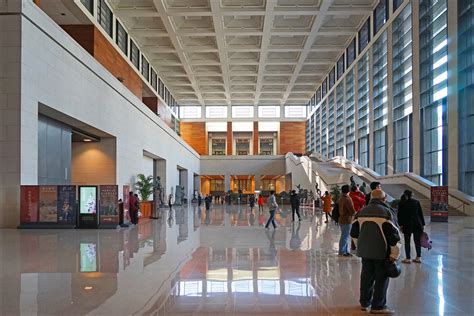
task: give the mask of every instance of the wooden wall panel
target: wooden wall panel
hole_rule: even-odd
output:
[[[116,78],[120,77],[124,79],[123,84],[134,94],[139,98],[142,99],[142,80],[132,67],[126,61],[122,55],[118,52],[95,26],[91,25],[61,25],[62,28],[73,38]]]
[[[259,153],[258,149],[259,149],[258,142],[259,144],[259,134],[258,125],[258,121],[254,121],[253,130],[253,155],[258,155]]]
[[[94,56],[98,62],[102,64],[111,74],[117,78],[119,77],[124,78],[123,84],[134,94],[140,99],[142,99],[142,81],[139,75],[135,71],[124,59],[121,55],[109,42],[96,27],[94,30]]]
[[[192,147],[201,155],[208,155],[207,148],[207,143],[206,126],[205,122],[181,122],[181,137]]]
[[[61,25],[62,29],[67,33],[90,54],[93,56],[94,54],[94,25]]]
[[[143,97],[142,101],[147,107],[155,113],[158,113],[158,97]]]
[[[289,152],[297,153],[301,153],[301,154],[305,152],[305,143],[306,139],[305,135],[306,131],[306,127],[305,122],[280,122],[279,145],[279,154],[283,155]]]
[[[232,155],[233,153],[233,135],[232,126],[232,122],[227,122],[227,142],[226,140],[227,146],[227,155]]]

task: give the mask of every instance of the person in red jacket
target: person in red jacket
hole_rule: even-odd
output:
[[[349,195],[353,202],[355,211],[356,213],[360,211],[365,205],[366,200],[365,199],[365,195],[359,190],[358,186],[352,186],[351,191]]]
[[[259,212],[263,212],[264,200],[262,195],[260,193],[258,199],[258,200]]]

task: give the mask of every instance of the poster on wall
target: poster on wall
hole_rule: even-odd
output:
[[[58,223],[69,224],[76,224],[76,187],[71,185],[62,185],[58,187],[58,199],[57,197],[58,205],[57,207],[58,211]]]
[[[39,190],[38,186],[32,186],[21,186],[21,190],[20,213],[20,223],[33,223],[38,221],[38,210],[39,204],[38,206],[39,196]]]
[[[118,203],[118,185],[101,185],[99,188],[100,193],[99,196],[100,203],[99,212],[99,225],[109,225],[114,227],[119,224]]]
[[[97,187],[93,186],[81,186],[80,189],[80,200],[79,202],[80,214],[96,214],[97,212]]]
[[[39,186],[39,222],[57,222],[58,218],[57,201],[57,186]]]
[[[448,186],[435,186],[431,188],[431,222],[448,222],[448,210],[449,206],[448,201]]]
[[[80,272],[96,272],[97,270],[97,245],[93,243],[81,243],[80,246]]]

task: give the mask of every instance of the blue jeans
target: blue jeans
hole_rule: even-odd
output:
[[[385,264],[385,260],[377,260],[362,258],[362,267],[360,283],[360,302],[361,306],[366,307],[372,305],[372,310],[379,310],[384,309],[386,302],[386,296],[389,283],[389,279],[386,273]]]
[[[339,224],[341,230],[341,234],[339,244],[339,254],[341,255],[350,253],[349,246],[349,241],[351,226],[351,224]]]
[[[274,220],[275,218],[275,210],[270,210],[270,216],[265,226],[265,228],[268,228],[271,221],[271,224],[272,222],[274,228],[276,228],[276,225]]]

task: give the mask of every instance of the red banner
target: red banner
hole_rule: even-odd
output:
[[[448,210],[449,206],[448,201],[448,186],[436,186],[431,188],[431,221],[436,222],[448,222]]]
[[[20,210],[20,223],[30,223],[38,221],[38,209],[39,191],[38,186],[35,186],[21,186],[21,190],[20,195],[21,193]]]

